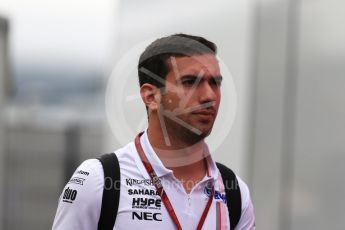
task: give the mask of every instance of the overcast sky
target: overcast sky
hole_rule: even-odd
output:
[[[112,43],[114,36],[117,6],[116,0],[50,0],[0,0],[0,15],[8,19],[10,23],[10,57],[13,66],[18,67],[27,65],[31,65],[35,66],[40,65],[77,65],[102,67],[107,61],[111,55]]]

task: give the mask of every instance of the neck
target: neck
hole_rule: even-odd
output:
[[[195,143],[191,144],[181,138],[177,135],[173,133],[164,134],[161,128],[156,129],[155,127],[149,126],[147,133],[149,141],[152,147],[164,165],[168,168],[180,168],[187,167],[196,163],[203,160],[205,156],[206,150],[206,145],[203,139]]]
[[[206,147],[205,143],[203,139],[195,144],[189,145],[179,138],[169,134],[170,145],[167,144],[163,133],[160,127],[158,130],[151,126],[149,126],[147,134],[150,143],[155,152],[162,162],[165,167],[173,170],[174,175],[177,179],[181,181],[187,193],[191,191],[191,188],[205,176],[207,171],[207,167],[205,159],[205,153]]]

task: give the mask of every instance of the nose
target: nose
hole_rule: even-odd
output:
[[[203,83],[201,87],[200,94],[200,102],[203,103],[211,102],[216,101],[218,92],[219,89],[216,87],[212,87],[208,81],[203,82]]]

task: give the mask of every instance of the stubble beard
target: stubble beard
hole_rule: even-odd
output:
[[[208,125],[209,126],[211,127],[205,128],[207,125],[205,125],[203,128],[201,123],[200,127],[198,126],[197,126],[190,121],[187,114],[185,114],[181,116],[176,116],[177,119],[182,121],[190,125],[195,129],[193,131],[190,127],[186,127],[178,122],[173,120],[168,117],[163,116],[165,127],[167,131],[167,134],[172,141],[177,141],[181,143],[184,143],[189,146],[193,145],[209,136],[213,127],[213,123]],[[195,121],[193,122],[198,122],[203,123],[200,121]],[[197,130],[198,132],[194,131]]]

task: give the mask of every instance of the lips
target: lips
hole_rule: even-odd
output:
[[[199,118],[208,120],[213,119],[216,113],[215,110],[211,109],[201,109],[203,110],[199,110],[192,112],[192,114],[198,116]]]
[[[215,111],[211,109],[201,109],[203,110],[198,110],[191,113],[194,114],[201,115],[205,115],[214,116],[215,115]]]

